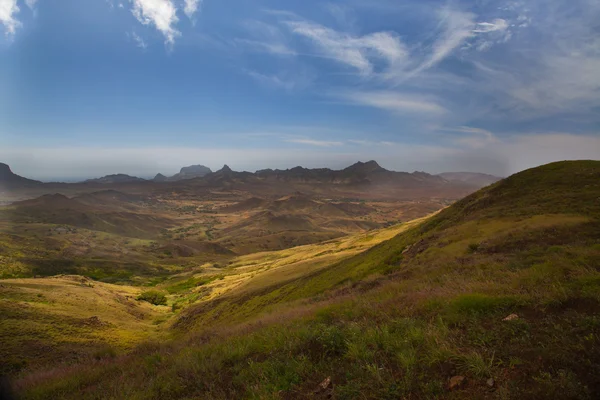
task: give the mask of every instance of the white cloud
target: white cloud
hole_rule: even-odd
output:
[[[167,44],[171,45],[174,44],[175,38],[181,34],[175,27],[178,21],[178,18],[176,14],[177,9],[171,0],[129,0],[133,2],[133,14],[139,22],[145,25],[153,24],[162,34],[165,38]]]
[[[509,25],[507,21],[503,19],[496,19],[492,22],[481,22],[476,24],[475,29],[471,32],[478,33],[486,33],[498,31],[503,31],[507,30]]]
[[[406,47],[397,34],[390,32],[377,32],[361,36],[356,36],[346,33],[342,33],[313,22],[302,20],[288,20],[283,23],[295,34],[310,39],[317,47],[323,55],[358,70],[362,75],[369,75],[374,72],[376,60],[384,60],[388,66],[396,66],[406,60],[408,53]]]
[[[491,48],[495,44],[508,42],[512,36],[512,32],[509,28],[509,23],[504,19],[497,18],[491,22],[480,22],[476,24],[475,29],[472,31],[476,37],[475,44],[476,51],[485,51]]]
[[[447,111],[443,107],[433,100],[417,95],[400,93],[391,91],[353,91],[348,92],[342,92],[335,95],[337,97],[352,104],[368,106],[398,113],[413,113],[436,114],[443,114]]]
[[[17,14],[20,10],[17,4],[17,0],[0,0],[0,22],[4,27],[6,35],[11,36],[15,34],[17,28],[21,26],[21,23],[15,18],[15,14]]]
[[[184,11],[188,18],[192,19],[195,13],[198,11],[202,4],[203,0],[185,0]]]

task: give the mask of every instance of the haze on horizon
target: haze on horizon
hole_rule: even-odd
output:
[[[216,170],[226,163],[234,169],[254,171],[265,168],[317,167],[342,168],[358,161],[377,160],[384,168],[401,171],[472,171],[504,176],[533,166],[564,159],[599,159],[600,143],[600,3],[594,0],[468,1],[419,1],[359,0],[323,2],[259,0],[226,2],[209,0],[63,0],[0,0],[0,161],[9,164],[19,175],[42,180],[75,180],[119,173],[150,177],[159,172],[171,176],[184,166],[202,163]]]

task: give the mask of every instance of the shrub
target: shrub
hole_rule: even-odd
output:
[[[109,359],[115,358],[117,354],[115,349],[107,345],[96,350],[93,354],[93,356],[96,360]]]
[[[470,243],[468,246],[468,253],[472,254],[477,252],[479,250],[480,246],[480,244],[476,243]]]
[[[154,305],[165,305],[167,304],[167,300],[166,295],[158,291],[147,291],[142,293],[136,298],[139,300],[145,301],[150,303]]]

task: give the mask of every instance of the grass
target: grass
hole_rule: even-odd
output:
[[[82,277],[70,276],[49,278],[4,280],[0,282],[0,310],[2,317],[0,324],[0,336],[2,344],[0,351],[0,374],[13,373],[26,369],[33,370],[62,363],[70,363],[91,358],[105,358],[105,354],[120,354],[147,339],[161,335],[152,324],[153,319],[163,313],[144,302],[135,301],[140,289],[95,282]]]
[[[600,249],[597,242],[600,235],[600,162],[564,162],[525,171],[470,196],[427,220],[404,225],[395,236],[340,259],[327,252],[360,245],[360,241],[336,241],[283,253],[266,253],[238,258],[228,268],[225,278],[209,283],[211,294],[179,312],[169,330],[175,340],[142,346],[131,353],[88,363],[20,374],[15,383],[25,399],[63,398],[68,399],[126,398],[297,399],[310,397],[328,376],[333,383],[332,395],[339,399],[428,399],[437,398],[592,399],[600,390]],[[458,391],[447,391],[448,379],[455,375],[465,375],[467,384]],[[497,382],[493,392],[485,383],[490,376]],[[503,321],[505,315],[517,313],[517,320]],[[178,282],[187,290],[189,277]]]

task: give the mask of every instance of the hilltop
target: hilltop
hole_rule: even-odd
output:
[[[322,243],[321,251],[303,252],[302,247],[285,251],[303,261],[287,266],[273,253],[246,256],[232,263],[223,282],[232,282],[223,296],[217,291],[177,312],[169,329],[177,341],[144,347],[132,355],[22,377],[17,383],[26,398],[95,398],[103,388],[144,398],[322,398],[446,398],[591,399],[600,389],[600,274],[597,267],[600,263],[600,161],[559,162],[521,172],[476,192],[431,217],[399,226],[397,235],[350,257],[335,258],[335,251],[342,245]],[[346,245],[348,249],[372,239],[365,235]],[[326,257],[318,262],[311,262],[311,257]]]
[[[194,165],[190,166],[181,168],[180,172],[170,177],[165,177],[167,176],[161,174],[157,174],[153,181],[160,182],[164,182],[168,181],[172,182],[177,181],[191,179],[200,178],[212,173],[211,169],[203,165]]]
[[[91,179],[82,182],[88,184],[110,184],[127,183],[140,182],[144,182],[147,180],[140,178],[136,177],[125,174],[115,174],[109,175],[99,178]]]
[[[25,185],[40,184],[41,182],[25,178],[13,173],[9,165],[0,162],[0,186],[14,186]]]

